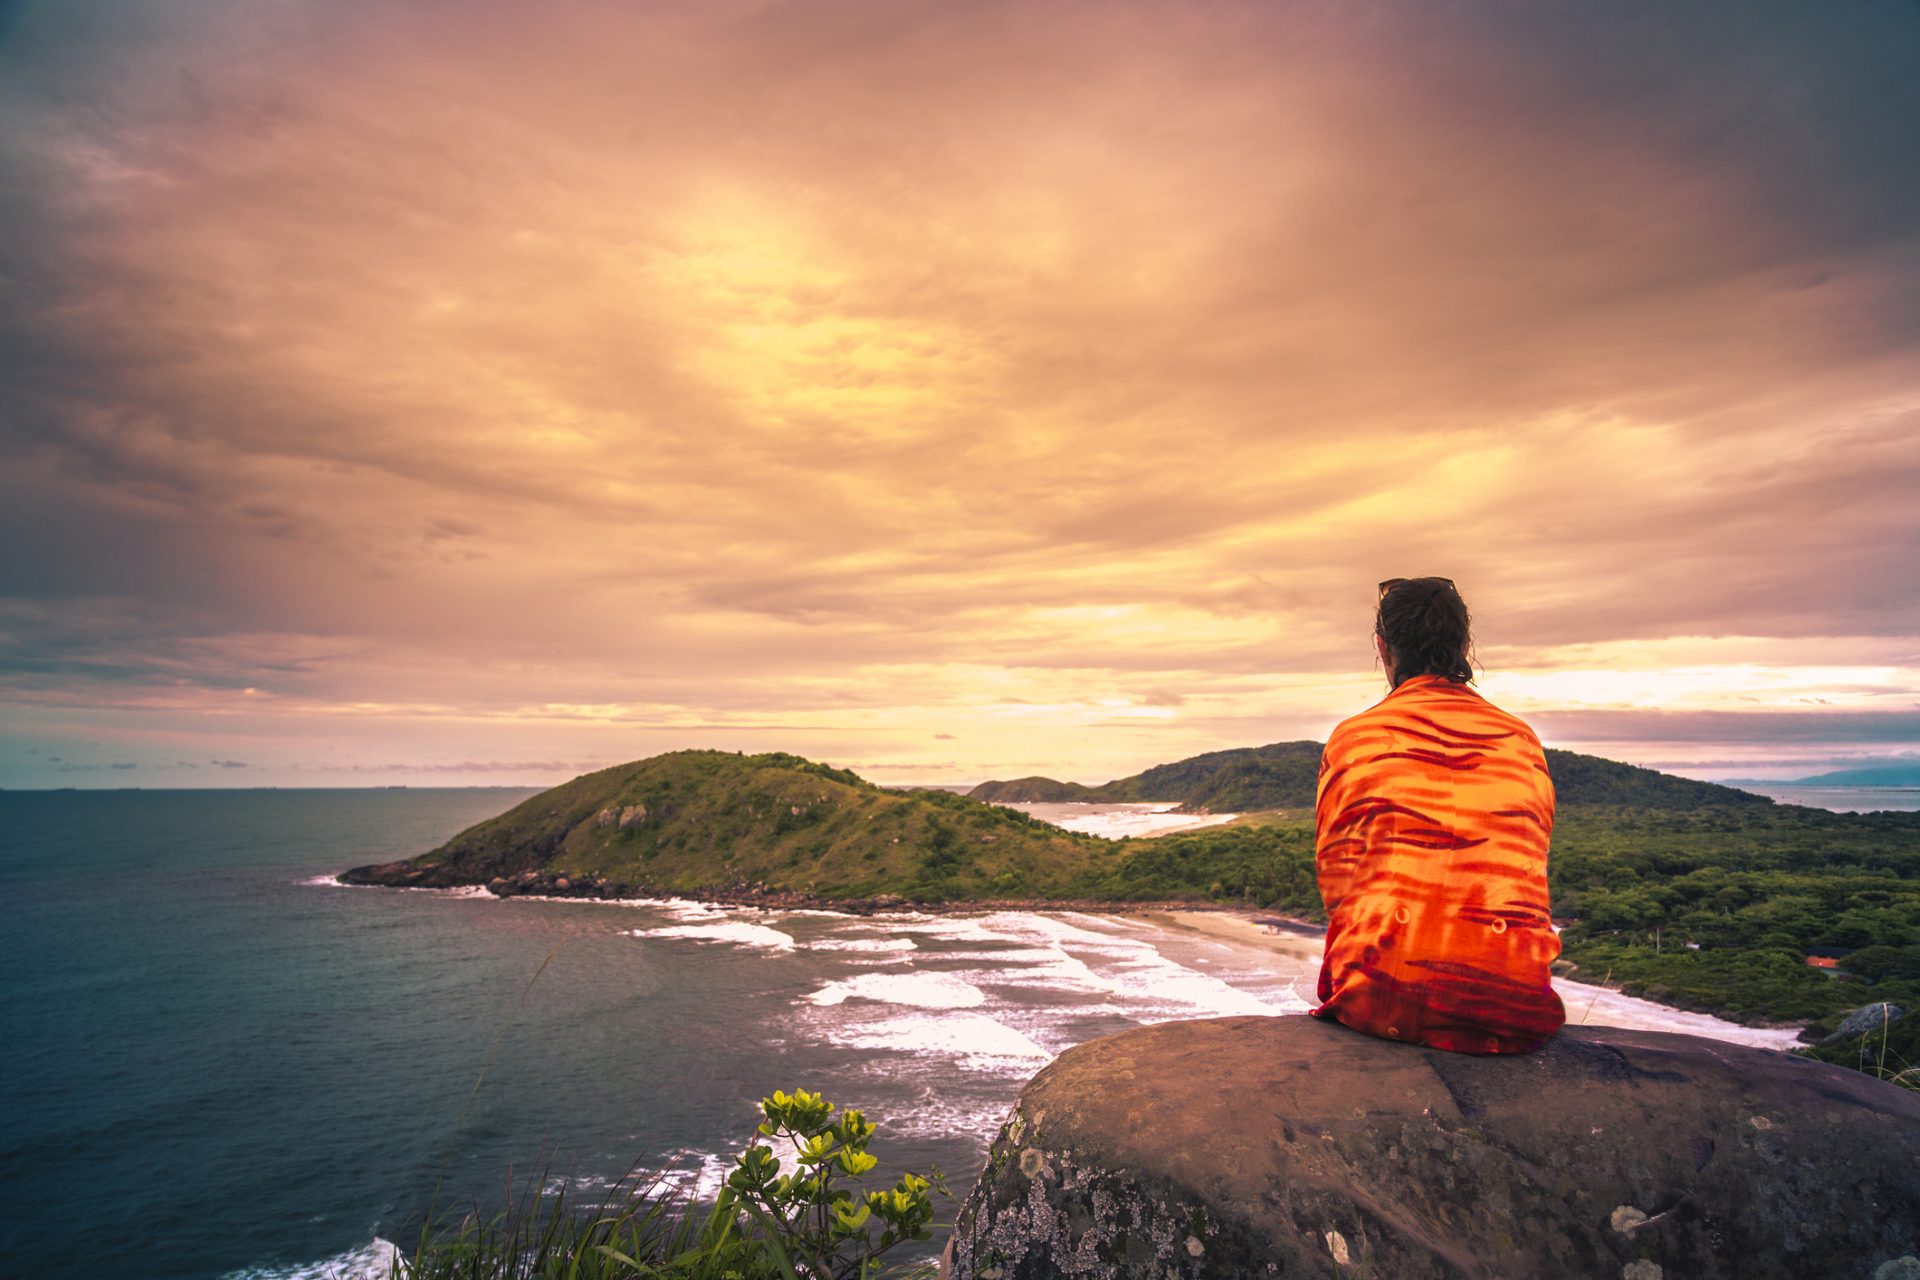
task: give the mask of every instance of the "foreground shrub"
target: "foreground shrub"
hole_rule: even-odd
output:
[[[817,1093],[777,1091],[759,1103],[763,1119],[711,1205],[698,1203],[660,1174],[622,1180],[628,1191],[588,1209],[570,1201],[567,1190],[531,1183],[520,1204],[486,1219],[470,1214],[453,1224],[428,1220],[412,1253],[395,1257],[390,1276],[398,1280],[709,1280],[931,1280],[932,1263],[888,1264],[882,1258],[905,1243],[929,1240],[934,1223],[932,1189],[947,1194],[938,1174],[903,1173],[884,1190],[864,1187],[880,1163],[867,1149],[877,1127],[856,1109],[834,1118],[835,1106]]]

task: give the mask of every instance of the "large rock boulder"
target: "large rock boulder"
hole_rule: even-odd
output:
[[[991,1149],[988,1167],[959,1215],[948,1260],[957,1280],[1066,1276],[1163,1277],[1604,1277],[1608,1280],[1920,1276],[1920,1094],[1824,1063],[1687,1036],[1596,1027],[1571,1027],[1529,1056],[1470,1057],[1376,1039],[1301,1016],[1193,1021],[1138,1029],[1070,1049],[1029,1083]]]

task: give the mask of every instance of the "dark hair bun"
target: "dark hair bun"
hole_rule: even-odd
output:
[[[1376,618],[1376,633],[1384,638],[1393,658],[1393,677],[1395,685],[1410,677],[1431,674],[1464,683],[1472,680],[1470,617],[1467,606],[1451,582],[1441,578],[1415,578],[1396,585],[1381,598]]]

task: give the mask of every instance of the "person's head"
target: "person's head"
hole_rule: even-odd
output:
[[[1389,579],[1381,584],[1375,626],[1376,646],[1393,688],[1408,678],[1432,673],[1457,682],[1472,681],[1470,616],[1464,601],[1449,578]]]

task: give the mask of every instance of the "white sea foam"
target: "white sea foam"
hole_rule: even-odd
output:
[[[980,967],[966,970],[972,980],[992,986],[1016,986],[1084,993],[1110,991],[1111,987],[1084,961],[1055,946],[1017,947],[999,951],[946,953],[943,959],[964,961]]]
[[[795,949],[794,939],[789,935],[766,926],[737,921],[727,921],[719,923],[683,925],[627,931],[630,935],[644,939],[661,938],[675,938],[705,943],[724,944],[761,949],[786,951]]]
[[[576,1209],[601,1203],[620,1204],[636,1196],[658,1201],[665,1194],[681,1200],[708,1201],[718,1192],[737,1163],[737,1155],[690,1148],[676,1148],[618,1177],[591,1175],[555,1175],[542,1182],[542,1189],[547,1196],[563,1195]]]
[[[841,938],[829,937],[816,939],[803,944],[808,950],[891,954],[917,950],[917,944],[910,938]]]
[[[724,918],[727,913],[724,909],[707,903],[692,900],[643,897],[619,898],[604,898],[570,895],[516,894],[513,901],[600,907],[615,906],[658,910],[675,919],[691,921]]]
[[[1798,1028],[1757,1028],[1743,1026],[1708,1015],[1677,1010],[1601,987],[1558,979],[1553,984],[1565,1004],[1568,1026],[1583,1024],[1690,1034],[1748,1046],[1784,1050],[1798,1044]]]
[[[1029,947],[1009,953],[984,953],[980,959],[999,966],[1012,983],[1109,994],[1137,1021],[1151,1022],[1190,1017],[1241,1014],[1268,1015],[1302,1012],[1309,1006],[1290,991],[1263,996],[1167,958],[1154,943],[1166,940],[1165,934],[1122,936],[1084,926],[1095,922],[1089,917],[1066,918],[1036,914],[1000,913],[987,918],[987,924],[999,937],[1028,941]],[[990,975],[968,975],[978,982],[992,981]]]
[[[728,914],[725,908],[706,902],[689,899],[635,899],[635,904],[657,909],[676,919],[690,922],[723,918]]]
[[[1318,962],[1263,955],[1257,961],[1266,971],[1257,991],[1170,959],[1159,949],[1175,937],[1156,927],[1078,913],[1008,913],[962,918],[960,936],[1009,943],[1005,949],[945,953],[943,958],[968,962],[967,980],[990,991],[997,986],[1026,986],[1101,993],[1137,1022],[1235,1014],[1271,1015],[1303,1012],[1314,1007]],[[1558,981],[1571,1022],[1679,1032],[1760,1047],[1784,1049],[1797,1043],[1797,1028],[1750,1028],[1704,1014],[1686,1012],[1602,988]]]
[[[1046,914],[1003,912],[986,917],[984,923],[998,935],[1024,940],[1037,938],[1048,942],[1073,944],[1081,948],[1118,954],[1133,954],[1154,949],[1150,940],[1120,935],[1103,929],[1087,927],[1099,923],[1095,918],[1081,913]]]
[[[224,1280],[388,1280],[397,1251],[393,1243],[377,1236],[370,1243],[359,1248],[315,1262],[276,1267],[256,1267],[239,1269],[228,1273]]]
[[[698,1202],[710,1200],[719,1192],[737,1162],[737,1155],[690,1149],[680,1149],[670,1153],[651,1174],[661,1186],[684,1198]]]
[[[833,981],[806,997],[809,1002],[823,1006],[839,1005],[850,999],[931,1009],[965,1009],[979,1007],[987,999],[978,987],[950,973],[935,971],[918,971],[905,973],[863,973],[847,979]]]
[[[1155,926],[1140,921],[1118,916],[1096,917],[1102,926],[1117,932],[1129,931],[1134,932],[1155,932]],[[1081,913],[1072,913],[1077,917]]]
[[[1028,1071],[1054,1056],[1024,1033],[980,1013],[950,1012],[937,1015],[917,1014],[840,1024],[828,1032],[830,1041],[847,1047],[953,1057],[968,1069],[999,1072]]]
[[[866,931],[883,930],[890,933],[911,933],[937,938],[964,941],[1005,941],[1003,937],[984,926],[978,917],[904,914],[898,916],[863,920],[847,926],[851,929]]]
[[[494,896],[482,885],[469,885],[446,887],[355,885],[344,884],[333,873],[303,879],[298,882],[301,886],[357,889],[364,888],[391,892],[395,888],[404,893],[458,899],[490,898]]]
[[[934,1083],[899,1073],[898,1064],[885,1059],[873,1059],[846,1073],[849,1083],[842,1087],[850,1094],[873,1081],[873,1092],[893,1095],[883,1107],[866,1107],[867,1118],[878,1122],[883,1139],[910,1137],[969,1143],[981,1157],[1007,1116],[1013,1089],[1001,1079],[957,1076],[941,1072]],[[1019,1079],[1031,1073],[1031,1066],[1023,1064]]]
[[[858,1046],[960,1053],[984,1067],[1027,1066],[1042,1052],[1032,1035],[1063,1048],[1072,1039],[1067,1022],[1095,1013],[1116,1013],[1140,1023],[1205,1016],[1298,1014],[1314,1007],[1318,959],[1289,957],[1212,940],[1196,948],[1190,938],[1149,924],[1081,913],[994,912],[960,917],[911,913],[848,922],[833,936],[810,944],[824,950],[855,950],[857,944],[918,938],[928,959],[961,967],[912,974],[869,974],[830,984],[808,998],[822,1006],[861,1000],[986,1010],[975,1016],[1020,1037],[1020,1051],[1010,1054],[963,1050],[968,1034],[983,1034],[986,1046],[1000,1043],[999,1035],[969,1021],[941,1028],[936,1020],[894,1021],[839,1028],[834,1034]],[[1751,1028],[1575,983],[1559,982],[1570,1021],[1689,1033],[1759,1047],[1786,1048],[1795,1043],[1795,1028]],[[943,978],[982,997],[949,1007],[888,997],[889,990],[932,992]],[[1023,1007],[1022,987],[1101,997],[1097,1009],[1083,999],[1070,1006]],[[924,950],[934,942],[971,944],[960,950]],[[1024,1031],[993,1021],[1013,1016]],[[882,930],[892,936],[884,940],[857,936]],[[1185,957],[1185,964],[1168,956],[1165,947]]]
[[[1235,986],[1212,974],[1204,973],[1162,959],[1156,964],[1131,965],[1132,973],[1109,979],[1116,994],[1141,997],[1157,1004],[1167,1017],[1250,1015],[1268,1016],[1306,1012],[1306,1003],[1284,996],[1270,999]]]
[[[1076,912],[1055,913],[995,912],[974,916],[937,916],[915,913],[849,924],[848,931],[886,930],[934,939],[998,945],[959,952],[939,952],[939,960],[967,962],[966,981],[978,987],[1027,987],[1106,996],[1129,1017],[1140,1022],[1236,1014],[1269,1015],[1304,1011],[1310,1005],[1287,987],[1261,994],[1240,988],[1218,976],[1168,959],[1158,948],[1169,936],[1152,927]],[[1284,984],[1285,973],[1273,976]]]

